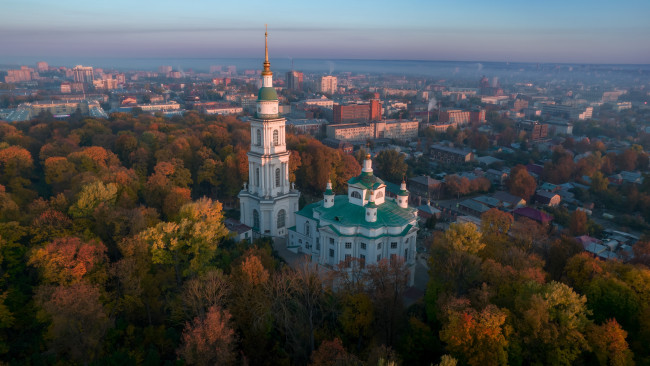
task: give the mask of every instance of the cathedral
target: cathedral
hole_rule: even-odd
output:
[[[383,259],[393,261],[400,258],[410,270],[409,285],[413,286],[416,260],[417,214],[415,209],[408,206],[408,194],[405,181],[402,183],[396,198],[386,198],[386,186],[382,180],[374,175],[370,155],[365,158],[361,174],[348,180],[348,195],[335,195],[329,181],[322,201],[308,205],[296,213],[296,225],[289,229],[288,248],[294,252],[309,255],[312,261],[330,268],[341,266],[349,268],[356,262],[362,268],[370,264],[376,264]]]
[[[238,194],[241,215],[240,220],[243,224],[250,226],[257,235],[272,236],[286,236],[288,228],[295,225],[295,212],[299,210],[298,203],[300,194],[289,181],[289,164],[290,152],[286,150],[285,133],[285,119],[279,116],[279,101],[276,91],[273,87],[273,74],[270,69],[268,54],[268,36],[265,32],[265,57],[262,74],[262,85],[259,91],[258,96],[255,117],[250,120],[251,128],[251,145],[248,153],[249,175],[248,183],[244,185],[244,189]]]

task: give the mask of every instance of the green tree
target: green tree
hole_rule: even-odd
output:
[[[207,198],[203,198],[195,202],[184,205],[181,209],[176,220],[171,222],[163,222],[141,233],[140,237],[150,245],[153,263],[174,265],[178,286],[180,286],[182,277],[204,272],[209,268],[208,264],[216,254],[219,242],[227,236],[228,232],[223,223],[223,216],[221,203]]]
[[[404,159],[404,155],[393,149],[381,151],[373,160],[373,170],[377,176],[390,182],[400,182],[405,175],[408,167]]]
[[[567,285],[557,282],[552,282],[541,286],[528,284],[522,291],[514,313],[515,334],[513,339],[519,340],[523,359],[529,364],[571,365],[588,346],[586,338],[586,330],[590,322],[587,317],[589,313],[586,307],[586,298],[577,294]]]
[[[81,191],[78,195],[77,201],[71,206],[69,212],[72,217],[78,218],[91,216],[97,207],[102,204],[113,205],[117,198],[117,193],[118,189],[117,185],[113,183],[105,184],[100,181],[96,181],[83,186]]]
[[[454,250],[475,254],[479,253],[486,245],[482,242],[482,235],[473,223],[452,223],[444,233],[442,238],[443,242]]]

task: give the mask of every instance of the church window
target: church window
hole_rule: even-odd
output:
[[[253,210],[253,228],[259,230],[260,222],[259,212],[257,210]]]
[[[278,212],[277,221],[277,228],[281,228],[285,226],[286,215],[286,211],[283,209],[282,209]]]
[[[260,175],[259,168],[256,168],[255,182],[256,186],[259,186],[260,184]]]
[[[391,249],[396,249],[397,247],[397,242],[391,242]]]
[[[363,243],[361,243],[361,248],[362,250],[366,250],[366,243],[361,242]]]
[[[351,249],[352,243],[350,242],[346,242],[345,244],[345,248],[347,249]]]
[[[306,222],[304,228],[305,237],[306,236],[310,236],[310,226],[309,222]]]
[[[351,196],[353,198],[361,199],[361,194],[357,191],[352,191]]]
[[[408,260],[408,249],[405,249],[404,254],[405,261],[406,260]]]
[[[381,242],[377,244],[377,250],[380,250],[382,246],[381,244],[383,244]]]
[[[278,130],[274,130],[273,133],[273,142],[274,146],[278,146],[279,144],[279,135]]]
[[[334,245],[335,242],[333,238],[329,238],[329,241],[330,245]]]
[[[258,128],[256,131],[256,144],[257,146],[261,146],[262,139],[261,136],[261,132]]]
[[[277,168],[275,170],[275,186],[278,187],[280,186],[280,179],[281,177],[280,170],[281,169]]]
[[[380,191],[376,194],[375,199],[378,199],[383,197],[383,193]]]
[[[330,257],[334,257],[334,249],[330,249],[329,251],[329,255]]]
[[[349,254],[345,254],[345,267],[348,268],[350,267],[351,261],[351,255]]]
[[[360,267],[362,270],[365,266],[365,255],[361,254],[360,257]]]
[[[381,254],[377,255],[377,262],[380,262],[381,260]]]

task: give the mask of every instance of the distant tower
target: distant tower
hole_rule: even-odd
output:
[[[337,92],[338,88],[337,81],[337,77],[335,76],[328,75],[326,76],[321,77],[321,92],[324,93],[333,94]]]
[[[295,213],[298,209],[299,192],[293,188],[289,181],[289,162],[290,152],[286,150],[285,135],[285,119],[280,117],[278,113],[279,102],[277,94],[272,84],[272,74],[268,54],[268,37],[265,31],[265,57],[262,74],[262,86],[259,90],[255,117],[250,120],[251,132],[251,145],[248,153],[249,173],[248,185],[239,193],[241,218],[241,222],[252,227],[255,232],[262,235],[283,236],[287,234],[287,229],[295,225]]]
[[[291,90],[302,91],[304,74],[301,72],[293,70],[289,71],[286,75],[287,77],[287,88]]]
[[[94,80],[94,73],[92,67],[85,67],[81,65],[78,65],[73,68],[74,81],[80,83],[92,84]]]

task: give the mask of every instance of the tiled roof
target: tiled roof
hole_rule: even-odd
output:
[[[323,207],[322,202],[317,202],[306,206],[301,210],[297,212],[297,214],[314,220],[314,211],[319,213],[320,220],[325,220],[339,225],[348,226],[361,226],[371,228],[378,228],[388,226],[404,226],[412,223],[415,219],[415,209],[411,208],[401,208],[392,200],[386,199],[383,204],[377,205],[377,221],[368,223],[365,219],[365,207],[350,203],[346,195],[335,196],[333,207],[327,208]]]
[[[542,223],[546,223],[553,220],[553,216],[550,215],[538,210],[528,207],[523,207],[514,210],[513,213],[518,215],[523,216]]]

